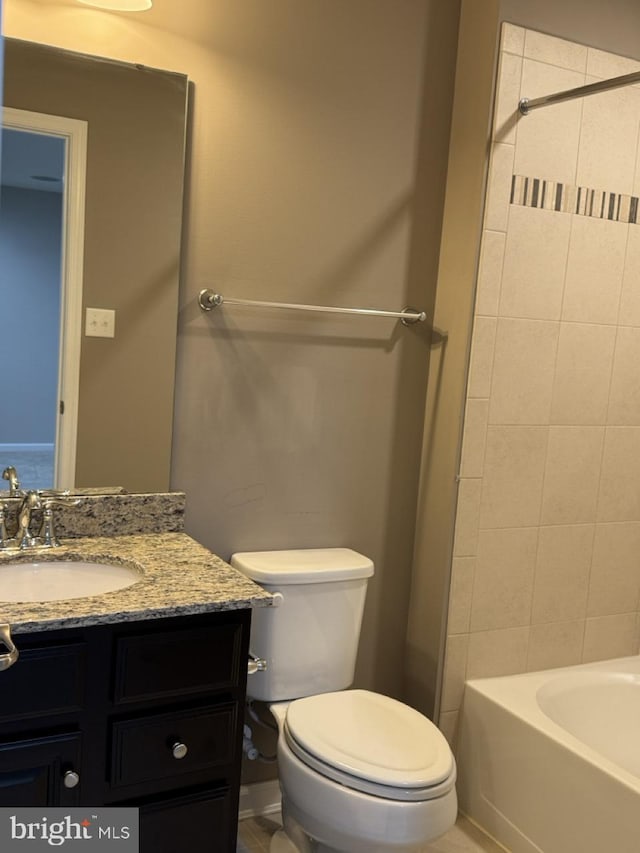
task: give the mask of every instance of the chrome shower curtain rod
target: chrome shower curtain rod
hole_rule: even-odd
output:
[[[519,110],[521,114],[526,115],[534,109],[580,97],[591,95],[640,82],[640,71],[593,83],[533,99],[522,98],[519,103]]]
[[[296,310],[329,313],[375,316],[399,319],[405,325],[410,325],[419,322],[423,322],[426,318],[426,313],[409,308],[399,312],[360,308],[347,308],[261,301],[243,299],[227,298],[209,289],[204,289],[200,291],[198,303],[203,311],[209,311],[223,304]]]

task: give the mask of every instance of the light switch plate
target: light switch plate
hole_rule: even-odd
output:
[[[85,336],[91,336],[113,338],[115,337],[115,310],[108,309],[86,308]]]

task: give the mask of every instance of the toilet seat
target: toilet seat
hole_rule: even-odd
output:
[[[382,798],[405,801],[419,801],[433,799],[443,796],[454,787],[456,776],[455,762],[447,741],[438,729],[424,716],[408,706],[389,697],[363,690],[349,690],[311,696],[295,700],[288,706],[283,728],[284,737],[292,752],[305,764],[322,775],[352,789]]]

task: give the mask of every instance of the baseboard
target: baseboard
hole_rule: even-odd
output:
[[[54,448],[54,443],[42,443],[32,442],[30,443],[0,443],[0,452],[7,453],[20,453],[32,451],[42,451],[53,452]]]
[[[239,820],[258,816],[271,814],[280,810],[281,806],[281,798],[278,780],[270,780],[265,782],[260,782],[241,786],[239,801]]]

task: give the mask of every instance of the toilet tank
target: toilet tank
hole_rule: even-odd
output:
[[[230,564],[275,596],[273,606],[255,608],[252,613],[250,647],[251,653],[267,662],[267,669],[248,676],[247,694],[250,698],[271,702],[287,700],[346,688],[352,684],[368,578],[372,576],[374,568],[370,559],[352,550],[343,548],[235,553]]]

